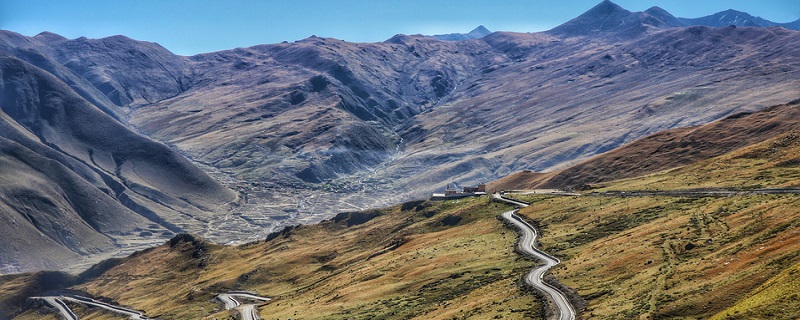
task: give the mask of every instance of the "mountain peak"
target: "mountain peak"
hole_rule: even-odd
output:
[[[631,24],[635,19],[631,19],[633,13],[608,0],[604,0],[592,8],[575,18],[549,31],[551,33],[564,36],[583,36],[595,34],[599,32],[617,31],[620,29],[627,29],[632,26]]]
[[[603,0],[603,1],[585,13],[583,14],[612,14],[618,12],[630,13],[631,12],[625,9],[613,2],[609,0]]]
[[[660,7],[654,6],[643,12],[631,12],[608,0],[604,0],[581,15],[547,32],[563,36],[604,36],[627,37],[637,36],[653,28],[657,29],[664,28],[687,26],[685,22]]]
[[[34,38],[38,39],[39,40],[43,40],[48,42],[63,41],[68,40],[68,39],[60,35],[48,31],[44,31],[34,36]]]
[[[476,39],[482,38],[492,33],[491,31],[486,28],[482,25],[480,25],[468,33],[465,34],[461,33],[456,33],[446,34],[427,36],[433,38],[446,41],[458,41]]]
[[[656,19],[657,23],[652,26],[659,27],[680,27],[685,26],[683,22],[678,18],[673,15],[664,9],[657,6],[654,6],[644,11],[644,14]]]
[[[794,30],[800,30],[800,19],[791,22],[783,23],[779,23],[768,20],[758,16],[754,16],[748,13],[732,9],[728,9],[711,15],[692,19],[679,19],[687,25],[700,25],[714,27],[722,27],[731,25],[740,26],[763,27],[771,27],[778,26]]]
[[[732,9],[728,9],[711,15],[692,19],[681,19],[686,25],[698,25],[714,27],[722,27],[731,25],[740,26],[770,27],[772,26],[781,25],[759,17],[754,17],[748,13]]]
[[[473,38],[481,38],[492,33],[491,31],[484,26],[480,25],[474,29],[468,33],[467,32],[467,36],[469,36]]]
[[[728,9],[723,11],[722,11],[719,13],[730,14],[745,14],[750,15],[744,12],[733,9]]]
[[[653,15],[659,15],[668,14],[671,16],[673,15],[664,9],[658,6],[653,6],[644,11],[646,13]]]

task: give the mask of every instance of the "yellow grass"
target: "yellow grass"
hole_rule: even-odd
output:
[[[785,319],[796,318],[800,311],[800,267],[800,262],[782,272],[748,294],[748,296],[731,307],[713,316],[711,320],[722,319]]]
[[[664,190],[695,188],[741,188],[745,189],[768,188],[800,187],[800,135],[800,131],[792,131],[779,137],[714,158],[687,166],[656,174],[622,180],[607,184],[596,191],[617,190],[641,190],[645,189]]]
[[[534,266],[536,262],[523,259],[513,252],[516,233],[503,225],[495,216],[509,207],[489,202],[486,197],[428,204],[403,212],[397,207],[385,210],[378,217],[364,224],[347,227],[342,223],[329,222],[296,228],[288,237],[280,236],[274,240],[233,247],[210,245],[200,258],[191,258],[197,247],[184,241],[174,248],[164,245],[134,256],[97,279],[76,288],[146,312],[148,316],[160,316],[164,319],[224,319],[233,315],[213,299],[216,293],[233,289],[253,291],[275,299],[259,308],[260,316],[266,319],[369,319],[378,318],[401,319],[411,318],[424,319],[483,319],[502,316],[505,320],[540,317],[542,305],[531,295],[520,290],[519,280],[524,272]],[[447,215],[463,218],[457,225],[447,226],[441,222]]]
[[[522,210],[523,214],[543,227],[542,247],[565,259],[552,273],[588,301],[586,316],[595,319],[641,318],[646,319],[679,318],[686,319],[707,318],[716,314],[740,311],[755,303],[765,303],[763,310],[776,312],[767,298],[784,291],[792,282],[773,281],[782,286],[758,287],[800,262],[800,195],[743,195],[719,198],[638,197],[622,198],[586,196],[576,197],[528,197],[534,204]],[[800,180],[794,178],[800,169],[798,164],[786,163],[800,155],[800,145],[796,136],[785,136],[725,156],[676,170],[638,179],[629,179],[607,185],[607,189],[627,189],[634,190],[679,188],[686,177],[696,177],[691,187],[704,186],[714,187],[793,186]],[[800,318],[800,311],[794,307],[780,318]]]

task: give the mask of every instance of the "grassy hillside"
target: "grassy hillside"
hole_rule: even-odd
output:
[[[742,195],[729,197],[614,197],[592,196],[551,198],[528,196],[534,204],[522,210],[522,214],[538,223],[543,230],[542,248],[563,258],[564,264],[554,269],[554,275],[566,285],[577,290],[588,302],[587,316],[594,319],[648,318],[655,319],[693,319],[732,314],[744,318],[797,318],[800,314],[795,306],[800,302],[790,279],[800,260],[800,195]],[[800,180],[800,135],[791,132],[773,139],[726,155],[660,174],[610,183],[604,188],[617,190],[672,189],[704,187],[797,187]]]
[[[489,189],[505,190],[520,189],[579,187],[625,178],[637,177],[690,164],[728,153],[740,148],[767,140],[793,130],[800,130],[800,98],[787,104],[770,107],[760,111],[751,113],[738,113],[717,121],[700,126],[661,131],[597,156],[571,167],[555,172],[542,173],[530,172],[518,172],[489,183]],[[702,179],[711,185],[719,181],[712,179]]]
[[[497,316],[506,319],[542,317],[542,305],[530,294],[520,290],[521,275],[536,263],[518,256],[512,250],[517,233],[504,227],[495,216],[509,207],[489,202],[486,197],[446,202],[415,202],[384,210],[343,214],[319,224],[288,229],[269,240],[236,247],[215,245],[188,235],[175,238],[166,244],[134,255],[90,281],[70,288],[144,311],[150,316],[160,315],[163,319],[224,319],[231,316],[214,298],[215,294],[233,289],[254,291],[275,300],[260,308],[260,317],[274,319],[373,319],[377,318],[400,319],[483,319]],[[34,317],[37,311],[31,310],[20,316],[20,320]],[[98,313],[89,317],[103,319],[111,316]]]
[[[800,307],[798,295],[800,295],[800,277],[796,277],[800,269],[800,262],[785,270],[765,283],[749,293],[746,298],[738,302],[733,306],[715,315],[710,319],[772,319],[784,315],[796,315],[800,314]]]
[[[739,149],[733,152],[685,167],[676,169],[663,173],[621,180],[598,189],[596,191],[613,190],[641,190],[646,188],[664,190],[695,188],[739,188],[744,189],[800,187],[800,139],[800,130],[794,130],[758,144]]]

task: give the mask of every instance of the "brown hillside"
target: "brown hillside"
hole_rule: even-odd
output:
[[[800,196],[795,194],[773,195],[742,194],[728,197],[627,197],[593,196],[587,195],[578,197],[552,197],[533,195],[521,198],[534,204],[520,212],[541,226],[541,248],[562,259],[563,264],[553,269],[553,274],[565,285],[576,290],[589,303],[583,317],[589,319],[708,319],[715,315],[721,319],[798,319],[800,299],[790,277],[800,260]],[[796,188],[800,179],[800,135],[793,131],[759,143],[670,171],[608,183],[608,189],[627,190],[733,187],[746,188]]]
[[[505,190],[528,190],[537,188],[554,175],[554,173],[543,173],[526,170],[524,171],[520,171],[491,182],[487,184],[487,190],[491,192]]]
[[[753,113],[739,113],[706,125],[663,131],[638,140],[619,148],[592,158],[579,164],[552,174],[534,173],[516,173],[489,184],[489,188],[508,189],[562,188],[579,186],[654,173],[717,156],[739,148],[769,139],[781,134],[800,127],[800,100],[796,100],[788,104],[778,105]]]
[[[504,319],[527,319],[543,317],[541,301],[522,291],[518,284],[520,275],[536,263],[513,253],[515,235],[494,217],[509,207],[489,202],[485,197],[443,202],[413,202],[387,209],[345,213],[318,224],[285,229],[266,240],[235,247],[216,245],[186,234],[177,236],[164,245],[138,253],[70,288],[100,298],[144,311],[147,316],[162,319],[230,319],[232,315],[214,298],[217,293],[233,290],[253,291],[274,299],[258,309],[264,319],[448,319],[459,318],[488,319],[499,315]],[[36,283],[36,273],[23,276],[0,278],[0,307],[23,299],[21,295],[35,295],[47,290]],[[41,309],[32,304],[31,309],[23,308],[5,311],[13,319],[39,319]],[[78,310],[80,318],[93,318],[92,310]]]

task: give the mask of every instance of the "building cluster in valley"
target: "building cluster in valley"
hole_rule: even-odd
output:
[[[486,184],[479,184],[474,187],[465,187],[459,192],[456,185],[453,183],[451,189],[451,183],[448,183],[445,189],[445,193],[432,193],[430,200],[446,200],[457,199],[476,196],[486,195]]]

